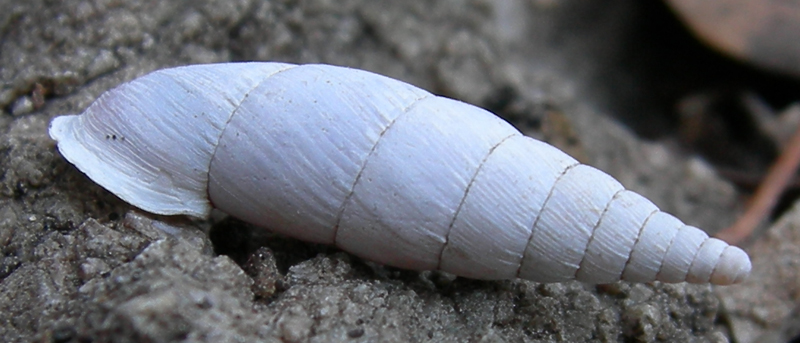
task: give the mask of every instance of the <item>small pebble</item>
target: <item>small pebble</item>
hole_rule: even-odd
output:
[[[28,96],[24,96],[17,99],[14,103],[11,111],[12,115],[17,116],[27,114],[33,111],[34,107],[33,101]]]

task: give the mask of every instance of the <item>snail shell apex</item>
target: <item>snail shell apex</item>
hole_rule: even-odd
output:
[[[540,282],[581,281],[602,284],[622,279],[637,282],[659,281],[728,284],[741,282],[752,268],[746,253],[681,222],[599,170],[581,164],[552,146],[524,136],[504,121],[483,109],[435,95],[405,83],[365,71],[325,65],[296,65],[280,63],[229,63],[181,67],[156,71],[106,92],[81,115],[60,116],[51,121],[50,134],[64,157],[93,180],[126,201],[148,212],[206,218],[214,207],[246,221],[306,241],[333,244],[356,255],[385,264],[416,270],[439,269],[462,276],[480,279],[522,278]]]

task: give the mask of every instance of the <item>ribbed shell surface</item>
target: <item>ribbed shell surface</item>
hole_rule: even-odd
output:
[[[296,65],[277,63],[233,63],[193,66],[161,70],[132,81],[104,94],[81,115],[56,117],[50,131],[64,157],[95,181],[132,204],[153,213],[207,217],[212,207],[259,226],[308,241],[335,245],[361,257],[398,267],[420,270],[439,269],[463,276],[482,279],[523,278],[540,282],[581,281],[604,284],[615,280],[731,283],[741,281],[750,271],[748,255],[658,210],[650,201],[630,191],[604,172],[582,164],[551,146],[522,135],[509,124],[483,109],[434,95],[405,83],[364,71],[324,65]]]

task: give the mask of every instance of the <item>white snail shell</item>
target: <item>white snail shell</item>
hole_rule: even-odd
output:
[[[476,279],[504,279],[517,277],[540,282],[557,282],[575,279],[596,284],[621,280],[730,284],[742,281],[752,268],[746,253],[679,221],[601,171],[582,164],[548,144],[524,136],[509,124],[483,109],[432,94],[405,83],[365,71],[325,65],[296,65],[277,63],[232,63],[190,66],[156,71],[106,92],[82,114],[56,117],[49,130],[62,155],[96,182],[136,207],[158,214],[207,217],[213,207],[251,223],[304,240],[335,245],[358,256],[389,265],[416,270],[441,270]]]

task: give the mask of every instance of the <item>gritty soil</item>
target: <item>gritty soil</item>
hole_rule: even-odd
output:
[[[377,265],[332,248],[300,242],[231,219],[209,222],[155,216],[138,211],[90,181],[59,155],[46,130],[55,115],[81,112],[104,91],[155,69],[195,63],[260,60],[343,65],[377,72],[491,110],[527,134],[548,141],[581,160],[607,172],[686,222],[712,232],[731,224],[743,204],[738,189],[715,173],[714,166],[681,141],[673,108],[680,97],[729,80],[730,69],[745,68],[699,47],[664,7],[625,1],[604,4],[579,1],[469,0],[391,1],[346,0],[58,1],[0,1],[0,249],[0,337],[9,342],[257,342],[616,342],[621,341],[724,342],[738,332],[730,323],[743,321],[766,331],[764,321],[749,322],[750,310],[707,285],[661,283],[593,285],[577,283],[541,284],[520,280],[476,281],[438,272],[413,272]],[[654,21],[675,32],[653,31]]]

